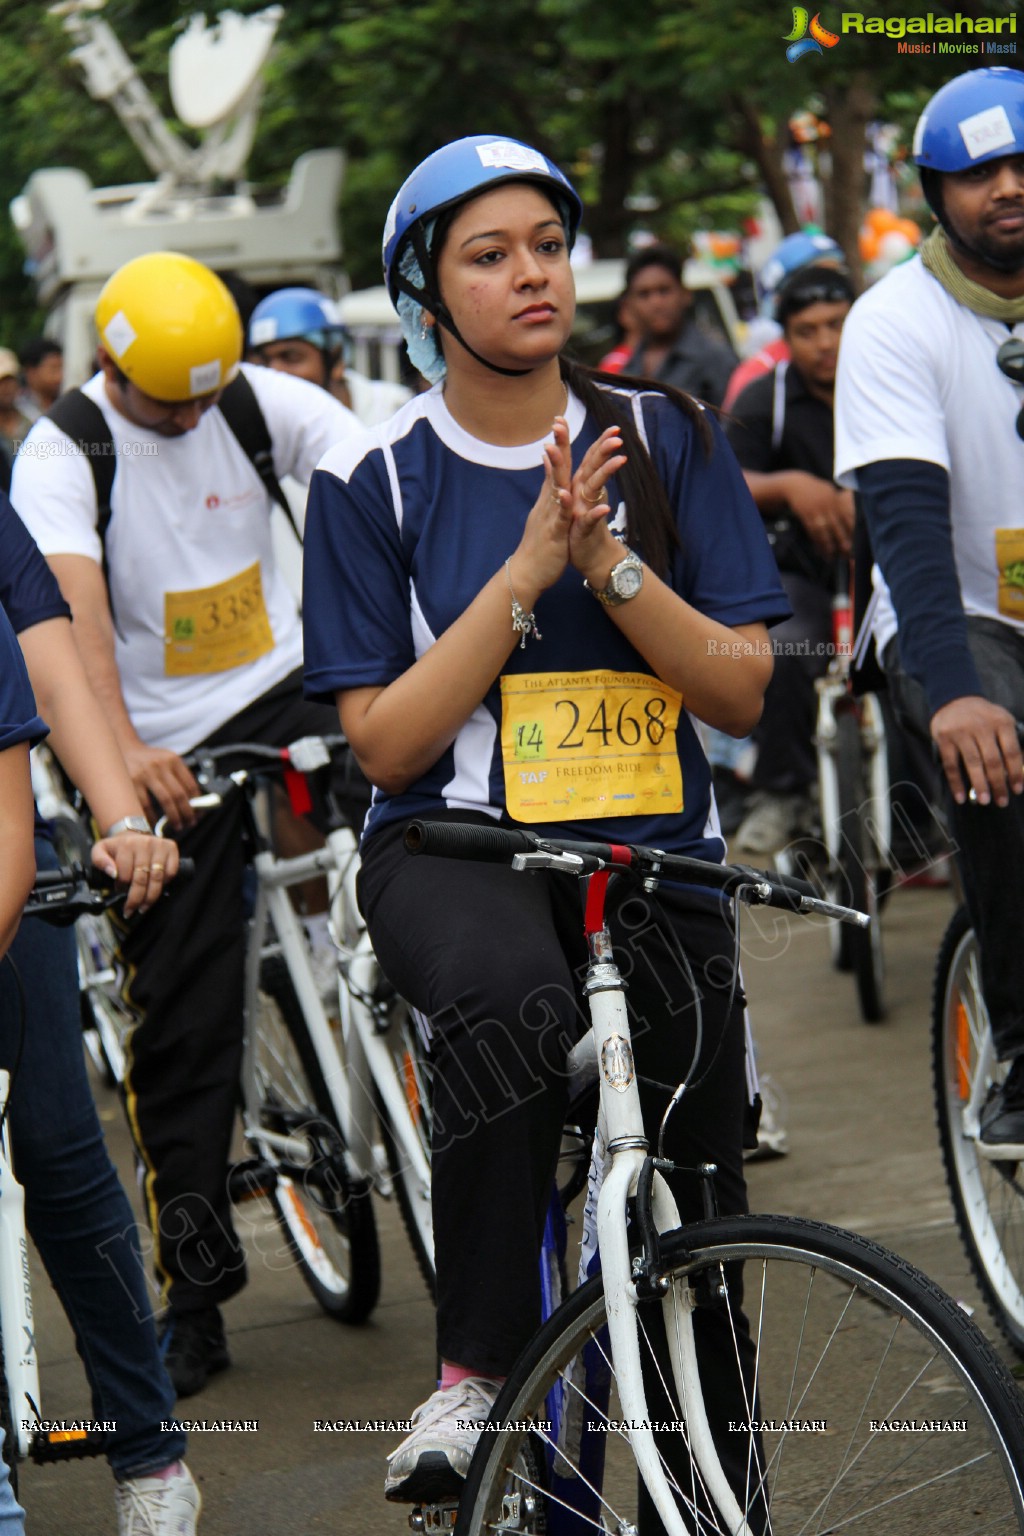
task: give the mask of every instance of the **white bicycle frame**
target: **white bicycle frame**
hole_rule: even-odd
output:
[[[368,1003],[380,974],[364,924],[358,914],[355,887],[359,853],[355,837],[349,827],[330,831],[324,848],[294,858],[280,858],[267,849],[256,854],[257,893],[251,928],[258,941],[249,945],[246,966],[246,1016],[244,1082],[254,1083],[253,1059],[256,1043],[253,1027],[261,961],[266,951],[260,940],[270,919],[277,947],[285,960],[344,1140],[348,1173],[357,1182],[371,1181],[381,1194],[390,1191],[386,1160],[380,1142],[375,1090],[386,1109],[402,1155],[425,1190],[429,1189],[430,1171],[422,1146],[410,1128],[408,1110],[389,1051]],[[290,887],[318,876],[328,877],[332,936],[338,950],[340,1035],[330,1022],[313,975],[301,923],[287,894]],[[259,1123],[258,1105],[246,1104],[242,1120],[248,1140],[294,1162],[303,1162],[308,1150],[299,1138],[270,1130]],[[347,932],[355,935],[355,944],[346,943]]]
[[[847,696],[845,679],[831,671],[817,681],[818,711],[815,739],[818,752],[820,809],[824,840],[831,867],[838,869],[842,844],[837,776],[835,770],[837,704]],[[889,867],[892,832],[885,726],[878,697],[869,693],[859,699],[861,740],[870,764],[868,788],[871,810],[869,834],[883,866]]]
[[[614,962],[608,929],[588,935],[591,960],[584,989],[591,1012],[593,1044],[599,1069],[598,1143],[607,1147],[607,1162],[597,1204],[597,1231],[612,1358],[615,1363],[620,1402],[636,1463],[668,1536],[689,1536],[666,1476],[650,1424],[641,1366],[637,1286],[630,1258],[627,1228],[627,1199],[636,1194],[638,1179],[648,1153],[621,974]],[[722,1467],[706,1415],[695,1347],[691,1293],[670,1285],[662,1301],[673,1378],[689,1431],[690,1447],[705,1484],[733,1536],[753,1536]],[[654,1172],[652,1214],[659,1234],[681,1226],[677,1205],[661,1173]],[[577,873],[581,862],[574,855],[516,854],[511,862],[514,869],[549,868]]]
[[[38,1360],[35,1341],[28,1240],[24,1220],[24,1192],[14,1173],[6,1123],[0,1138],[0,1324],[9,1397],[19,1460],[29,1456],[33,1430],[37,1417],[40,1394]],[[8,1071],[0,1070],[0,1104],[7,1105],[10,1083]]]

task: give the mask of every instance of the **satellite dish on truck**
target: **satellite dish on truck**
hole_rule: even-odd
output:
[[[283,10],[275,5],[245,19],[234,12],[222,12],[213,26],[208,27],[205,16],[193,16],[185,32],[175,42],[169,52],[169,87],[173,108],[179,119],[193,129],[208,129],[226,120],[244,106],[251,91],[258,85],[260,73],[267,60]]]

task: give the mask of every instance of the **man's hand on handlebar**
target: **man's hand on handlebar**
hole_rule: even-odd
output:
[[[123,749],[128,768],[141,800],[149,815],[156,815],[158,807],[163,812],[173,830],[179,831],[194,824],[197,817],[188,800],[199,793],[199,787],[191,771],[182,758],[170,750],[139,743]]]
[[[988,805],[993,799],[1000,808],[1010,803],[1010,794],[1024,793],[1024,767],[1016,722],[1010,712],[980,696],[965,696],[951,701],[936,712],[931,721],[931,735],[938,749],[945,774],[956,803],[965,804],[971,792],[979,804]]]

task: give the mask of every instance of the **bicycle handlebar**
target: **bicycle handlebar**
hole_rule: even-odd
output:
[[[818,913],[866,927],[871,919],[864,913],[821,899],[809,883],[742,865],[726,865],[637,845],[612,848],[610,844],[544,837],[524,830],[450,822],[437,822],[415,819],[407,827],[404,844],[410,853],[509,864],[518,856],[535,857],[515,867],[544,867],[543,858],[548,857],[547,867],[560,868],[581,876],[603,869],[631,872],[635,878],[657,880],[666,878],[719,890],[729,897],[800,913]]]
[[[301,772],[310,772],[327,765],[333,753],[348,746],[347,738],[341,733],[322,736],[305,736],[283,747],[278,747],[256,742],[241,742],[197,750],[184,756],[183,761],[191,768],[202,768],[204,764],[229,759],[243,763],[248,758],[253,766],[275,765],[281,769],[292,767]]]
[[[63,866],[57,869],[38,871],[33,887],[23,909],[24,916],[39,916],[56,925],[70,925],[82,914],[104,912],[126,898],[129,889],[95,867]],[[186,858],[180,860],[176,879],[190,879],[194,873],[194,861]]]

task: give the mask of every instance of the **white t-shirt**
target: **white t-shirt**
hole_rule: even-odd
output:
[[[959,304],[916,258],[898,267],[856,301],[845,323],[840,348],[835,401],[835,464],[837,481],[856,489],[858,466],[890,459],[915,459],[937,464],[949,472],[954,554],[965,614],[995,618],[1024,630],[1024,620],[1000,611],[996,531],[1024,529],[1024,443],[1013,428],[1024,399],[1024,388],[1008,379],[996,365],[996,352],[1010,334],[1024,338],[1024,321],[1012,327],[981,316]],[[880,595],[873,633],[880,652],[896,632],[896,617],[888,590],[876,568],[874,578]]]
[[[184,753],[298,667],[303,659],[297,605],[273,558],[269,495],[218,408],[207,411],[192,432],[169,438],[133,424],[109,403],[102,373],[85,385],[85,393],[101,408],[113,436],[116,458],[110,519],[105,538],[111,605],[117,632],[116,656],[126,708],[141,739]],[[33,427],[15,467],[11,499],[45,555],[81,555],[102,562],[94,480],[87,460],[53,422],[43,417]],[[363,430],[354,416],[323,389],[269,369],[244,366],[270,431],[277,476],[293,475],[306,483],[328,447]],[[171,641],[204,629],[217,634],[222,644],[197,639],[200,656],[182,663]],[[229,630],[243,616],[242,644],[235,651]]]

